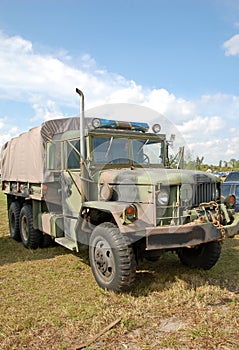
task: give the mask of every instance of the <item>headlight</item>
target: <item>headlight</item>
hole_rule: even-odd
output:
[[[168,204],[169,198],[169,194],[167,190],[165,189],[160,189],[160,190],[156,192],[156,199],[157,205],[162,206],[166,206]]]

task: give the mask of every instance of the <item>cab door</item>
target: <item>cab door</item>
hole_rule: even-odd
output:
[[[82,203],[82,184],[80,168],[80,139],[70,140],[64,141],[64,158],[65,162],[61,177],[62,201],[62,210],[64,223],[64,227],[65,237],[72,240],[76,241],[76,237],[75,226],[81,209]]]

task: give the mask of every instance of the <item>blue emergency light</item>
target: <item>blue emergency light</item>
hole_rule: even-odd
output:
[[[131,122],[123,121],[107,120],[109,119],[94,118],[92,121],[92,125],[95,129],[99,128],[118,129],[134,130],[135,131],[147,132],[149,129],[149,125],[146,123]]]

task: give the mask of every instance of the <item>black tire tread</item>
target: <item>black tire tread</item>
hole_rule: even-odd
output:
[[[13,239],[17,241],[21,241],[20,228],[19,224],[21,207],[19,202],[15,201],[16,202],[12,202],[9,208],[8,213],[9,227],[10,235]],[[14,215],[15,219],[15,227],[13,231],[11,221],[12,217],[12,213]]]
[[[51,235],[41,233],[41,238],[39,246],[41,248],[45,248],[52,247],[53,245],[53,241],[52,236],[49,236]]]
[[[33,228],[33,223],[32,206],[28,204],[24,206],[23,206],[21,210],[20,217],[20,230],[22,241],[25,247],[31,249],[37,249],[40,245],[42,237],[42,232]],[[27,240],[25,240],[23,235],[21,231],[21,224],[22,216],[25,215],[27,219],[28,228],[29,234],[29,236]]]
[[[219,258],[221,253],[221,246],[220,242],[216,241],[211,241],[213,242],[209,242],[202,244],[202,245],[195,248],[183,248],[178,251],[178,255],[182,263],[187,266],[192,267],[200,268],[205,270],[209,270],[210,269],[215,265]],[[197,248],[201,249],[201,253],[197,254],[195,249],[197,249]]]
[[[113,290],[117,292],[129,289],[135,281],[136,271],[136,263],[134,253],[132,248],[126,236],[122,235],[118,229],[113,223],[107,222],[108,223],[103,223],[99,225],[95,228],[95,233],[99,230],[107,230],[107,235],[111,237],[112,241],[113,241],[114,247],[118,252],[119,259],[120,261],[117,267],[118,272],[117,281],[111,287],[107,288]],[[97,276],[95,273],[91,263],[92,271],[99,285],[99,281],[97,280]],[[91,250],[91,244],[89,248]],[[100,286],[104,288],[101,284]]]

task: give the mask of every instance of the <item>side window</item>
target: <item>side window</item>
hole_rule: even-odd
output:
[[[67,169],[80,169],[80,140],[78,139],[76,140],[67,141],[65,142],[66,148],[66,165]]]
[[[94,138],[94,161],[97,163],[105,163],[107,160],[107,150],[110,145],[110,139],[108,138]]]
[[[51,141],[53,142],[48,142],[46,146],[46,168],[49,170],[60,170],[61,168],[61,143],[58,141]]]

